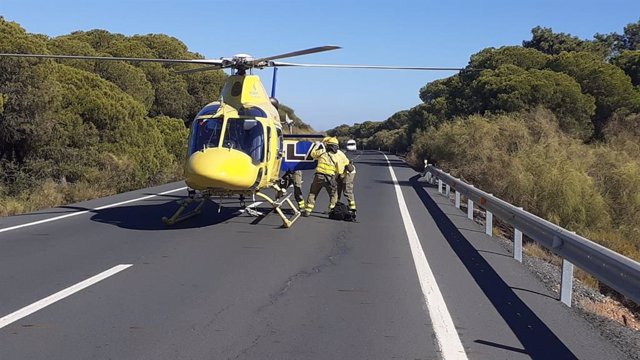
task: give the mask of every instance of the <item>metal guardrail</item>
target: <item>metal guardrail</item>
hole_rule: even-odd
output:
[[[625,296],[640,304],[640,263],[626,257],[526,211],[474,187],[427,163],[424,173],[429,181],[438,180],[439,193],[443,193],[443,185],[445,185],[445,195],[449,195],[451,189],[455,190],[456,198],[455,206],[460,209],[460,194],[464,195],[468,202],[468,218],[473,219],[473,204],[476,203],[487,211],[486,233],[491,236],[493,213],[503,221],[514,227],[514,258],[522,262],[522,232],[526,235],[563,259],[560,301],[571,307],[571,302],[573,271],[574,264]]]

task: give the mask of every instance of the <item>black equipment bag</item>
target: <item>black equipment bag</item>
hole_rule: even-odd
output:
[[[337,202],[335,206],[330,212],[328,216],[330,219],[339,220],[350,221],[354,221],[353,215],[352,215],[347,206],[347,205],[341,202]]]

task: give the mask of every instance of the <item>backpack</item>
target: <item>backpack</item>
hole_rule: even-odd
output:
[[[350,221],[354,221],[354,217],[353,216],[349,210],[346,204],[343,203],[338,201],[335,206],[330,212],[328,216],[330,219],[339,220]]]

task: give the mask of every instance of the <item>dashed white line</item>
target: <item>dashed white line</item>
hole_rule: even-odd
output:
[[[1,318],[0,319],[0,329],[31,314],[44,308],[75,293],[88,287],[130,267],[133,264],[121,264],[74,285],[49,296]]]
[[[63,219],[88,213],[94,211],[101,210],[126,204],[139,201],[144,200],[155,197],[168,194],[186,189],[188,187],[183,187],[181,188],[175,189],[167,191],[152,195],[142,197],[120,202],[99,207],[89,210],[85,210],[71,213],[55,217],[32,222],[14,226],[0,229],[0,233],[45,223]]]
[[[416,231],[412,221],[399,184],[386,154],[383,154],[387,162],[388,166],[394,185],[401,214],[409,242],[420,285],[424,296],[424,300],[434,329],[437,345],[439,347],[441,354],[443,360],[451,360],[455,359],[464,360],[468,359],[452,320],[451,316],[428,263]]]

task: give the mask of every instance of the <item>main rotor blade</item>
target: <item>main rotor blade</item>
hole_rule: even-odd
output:
[[[329,64],[313,64],[297,63],[277,62],[273,62],[273,66],[311,67],[328,68],[336,68],[359,69],[369,69],[392,70],[415,70],[438,71],[456,71],[469,70],[464,68],[440,67],[427,67],[405,66],[389,66],[367,65],[351,65]]]
[[[203,59],[170,59],[148,58],[113,57],[101,56],[90,56],[68,55],[55,55],[33,54],[7,54],[1,53],[0,57],[13,57],[34,58],[57,59],[95,60],[98,61],[117,61],[140,62],[174,63],[197,64],[222,65],[223,60]]]
[[[221,65],[213,65],[215,66],[210,66],[200,67],[192,69],[187,70],[175,71],[176,74],[184,74],[200,72],[207,71],[215,70],[219,70],[223,68]]]
[[[342,47],[336,46],[322,46],[320,47],[316,47],[292,52],[273,56],[256,59],[253,61],[255,65],[256,64],[264,61],[268,61],[285,58],[304,55],[309,54],[339,49]]]

